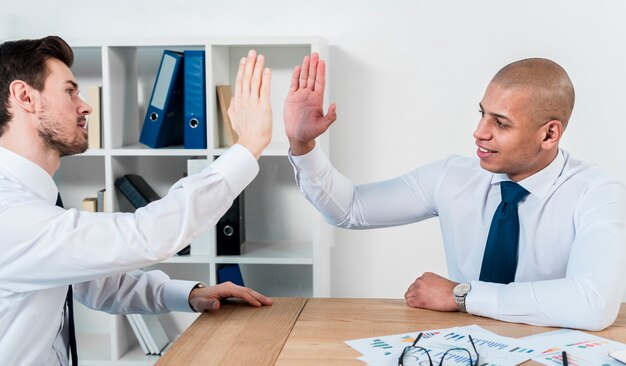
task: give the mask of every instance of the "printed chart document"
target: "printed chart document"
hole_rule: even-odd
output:
[[[624,366],[624,364],[610,357],[608,353],[618,350],[626,350],[626,345],[621,343],[580,331],[563,329],[522,338],[531,344],[548,346],[538,355],[533,357],[534,361],[547,365],[562,365],[562,351],[566,351],[569,365],[576,366]]]
[[[544,349],[536,349],[528,346],[525,341],[517,339],[500,336],[476,325],[423,331],[423,334],[417,345],[427,349],[434,363],[438,363],[442,356],[447,350],[460,347],[469,350],[472,356],[475,357],[475,353],[469,339],[471,334],[480,357],[480,364],[487,364],[491,366],[505,366],[518,365],[539,354]],[[369,365],[397,365],[400,356],[405,347],[410,346],[420,332],[402,334],[345,341],[349,345],[364,355],[358,359],[365,362]],[[446,365],[468,366],[468,358],[448,354],[444,363]]]
[[[422,331],[422,336],[416,345],[426,349],[436,365],[447,350],[459,347],[469,350],[471,355],[476,357],[468,337],[471,335],[480,357],[479,365],[500,366],[509,366],[518,365],[530,359],[545,365],[554,366],[562,366],[562,351],[567,352],[569,366],[623,366],[625,365],[610,357],[609,353],[619,350],[626,350],[626,344],[621,343],[576,330],[564,329],[543,333],[518,339],[500,336],[476,325]],[[416,332],[352,340],[344,342],[364,355],[356,359],[371,365],[383,366],[385,365],[396,366],[404,348],[411,345],[420,332]],[[452,365],[467,366],[469,359],[461,353],[447,357],[444,361],[445,366]]]

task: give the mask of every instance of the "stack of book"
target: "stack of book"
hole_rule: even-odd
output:
[[[173,145],[184,145],[184,149],[207,149],[206,88],[205,51],[199,50],[187,50],[180,52],[165,50],[163,54],[146,113],[139,141],[152,148],[158,148]],[[231,97],[230,85],[219,85],[217,89],[221,118],[224,126],[222,130],[227,145],[231,145],[236,141],[237,137],[231,126],[227,113]]]
[[[168,337],[164,329],[156,315],[140,314],[127,314],[126,317],[142,349],[145,354],[160,355],[170,342]]]

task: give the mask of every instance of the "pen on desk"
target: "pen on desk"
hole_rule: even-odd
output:
[[[563,366],[568,366],[568,364],[567,353],[564,351],[562,351],[562,362]]]

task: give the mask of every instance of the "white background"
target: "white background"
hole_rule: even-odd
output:
[[[0,39],[29,38],[55,34],[73,41],[105,42],[118,39],[155,39],[179,37],[318,35],[328,39],[330,46],[331,101],[338,104],[338,120],[332,128],[331,145],[332,158],[337,168],[357,183],[386,179],[406,172],[417,166],[452,154],[475,155],[472,131],[479,119],[478,105],[488,81],[499,68],[512,61],[530,57],[547,57],[559,63],[568,71],[576,89],[576,108],[561,145],[579,159],[598,164],[626,182],[626,1],[539,1],[406,1],[320,0],[308,1],[144,0],[138,1],[32,0],[27,2],[4,2],[0,11]],[[332,256],[332,295],[344,297],[380,297],[401,298],[409,284],[424,271],[434,271],[445,275],[446,270],[437,219],[404,227],[361,231],[336,230]]]

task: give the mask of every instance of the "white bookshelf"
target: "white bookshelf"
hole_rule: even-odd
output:
[[[260,172],[244,193],[246,239],[241,256],[216,256],[214,231],[193,242],[191,255],[174,257],[146,269],[161,269],[173,278],[203,281],[212,285],[216,283],[216,269],[223,264],[239,264],[246,285],[269,296],[291,296],[322,297],[330,295],[329,227],[299,193],[294,181],[293,170],[287,159],[288,144],[284,131],[282,112],[294,65],[301,63],[303,57],[315,51],[328,60],[328,47],[326,41],[317,37],[284,37],[254,38],[241,38],[142,40],[100,43],[70,42],[75,52],[75,63],[72,69],[83,91],[94,85],[102,85],[102,148],[89,150],[77,156],[65,157],[55,178],[67,207],[80,208],[84,197],[95,197],[98,190],[105,188],[107,212],[134,211],[126,199],[115,191],[114,180],[127,173],[139,174],[163,197],[171,185],[187,173],[187,159],[198,158],[212,160],[228,149],[221,142],[215,86],[221,84],[234,84],[239,59],[252,48],[265,55],[267,67],[272,69],[271,103],[273,108],[273,140],[260,159]],[[162,54],[164,49],[180,51],[194,49],[206,51],[207,101],[207,149],[185,149],[181,146],[153,149],[138,143],[141,128]],[[80,361],[80,365],[153,365],[159,357],[144,355],[125,317],[90,310],[77,303],[75,307]],[[175,339],[198,315],[191,313],[170,313],[159,316],[171,340]],[[328,133],[318,143],[328,154]]]

